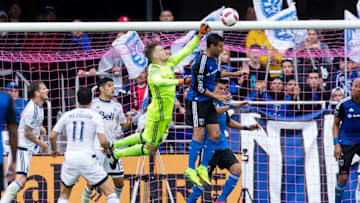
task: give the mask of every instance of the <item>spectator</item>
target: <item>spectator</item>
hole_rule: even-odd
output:
[[[329,109],[335,110],[334,109],[336,108],[337,102],[339,102],[343,99],[345,98],[344,91],[344,90],[338,87],[333,89],[332,89],[330,101],[335,103],[330,103],[329,105]]]
[[[147,86],[147,73],[145,69],[135,80],[135,83],[132,84],[130,88],[131,98],[131,110],[133,113],[137,113],[138,111],[142,109],[144,96],[146,92]]]
[[[288,77],[286,82],[285,89],[286,96],[290,97],[291,99],[291,100],[295,101],[297,100],[300,93],[300,89],[296,82],[297,81],[293,78],[295,77]]]
[[[291,97],[287,96],[285,96],[284,91],[284,87],[283,82],[278,76],[271,81],[269,83],[269,89],[266,91],[255,91],[251,93],[250,94],[248,98],[251,100],[273,101],[275,100],[278,101],[287,101],[291,100]],[[265,108],[264,110],[268,115],[276,117],[281,116],[289,116],[294,114],[288,110],[290,105],[280,104],[266,104],[268,105],[258,107],[261,108],[259,109]]]
[[[242,87],[240,90],[240,96],[244,98],[244,97],[248,96],[251,91],[255,88],[255,83],[261,85],[257,87],[262,88],[262,89],[266,88],[266,82],[262,83],[265,79],[266,71],[266,67],[264,66],[260,63],[261,53],[261,47],[256,44],[252,44],[248,49],[248,53],[249,61],[244,61],[242,64],[242,69],[248,73],[244,75],[239,77],[238,84]]]
[[[8,17],[7,13],[3,10],[0,10],[0,22],[4,23],[2,22],[8,22]],[[1,35],[3,35],[2,33]]]
[[[160,21],[169,22],[174,21],[174,17],[172,11],[168,9],[165,9],[161,11],[159,18]]]
[[[55,8],[51,6],[47,6],[45,9],[44,16],[44,20],[47,22],[56,22],[56,13]]]
[[[223,51],[219,56],[221,69],[225,68],[227,71],[232,72],[234,71],[234,68],[230,66],[230,51],[228,50],[223,50]],[[230,78],[230,85],[229,90],[232,95],[237,96],[238,92],[239,87],[240,88],[237,84],[237,78]]]
[[[256,44],[260,46],[261,51],[260,64],[265,67],[267,67],[268,62],[268,58],[271,52],[271,57],[270,62],[269,71],[280,71],[280,65],[279,65],[282,59],[281,55],[282,55],[280,52],[273,48],[268,39],[266,35],[264,30],[250,30],[246,38],[246,48],[248,48],[253,45]],[[279,75],[278,74],[273,74],[270,76],[274,77]]]
[[[293,77],[295,73],[294,72],[294,67],[292,61],[293,60],[287,59],[283,59],[281,63],[281,72],[279,77],[283,79],[286,82],[291,78]]]
[[[73,31],[75,32],[71,32],[71,33],[64,42],[63,46],[66,47],[73,49],[71,50],[76,50],[80,49],[84,51],[90,51],[91,49],[91,44],[89,36],[81,31]],[[80,20],[76,19],[71,22],[81,22]]]
[[[168,46],[164,48],[164,50],[167,56],[170,57],[171,55],[171,48],[172,47]]]
[[[344,90],[346,95],[351,95],[351,90],[352,82],[355,78],[360,77],[360,74],[358,69],[353,70],[354,64],[354,62],[349,58],[347,58],[347,78],[345,81],[345,62],[344,58],[341,58],[339,64],[340,70],[337,70],[339,71],[335,73],[333,80],[334,83],[335,81],[335,88],[340,88]]]
[[[25,107],[28,102],[29,101],[24,100],[23,98],[19,97],[19,88],[18,84],[14,82],[11,82],[7,84],[6,89],[8,93],[9,93],[11,97],[14,102],[15,106],[16,117],[17,121],[17,125],[19,125],[20,118],[21,114]]]
[[[308,32],[306,40],[298,46],[298,51],[302,51],[307,50],[313,52],[319,56],[321,56],[319,58],[317,57],[320,61],[320,63],[330,64],[332,62],[333,58],[329,56],[330,54],[330,50],[328,46],[324,43],[319,40],[320,36],[319,37],[320,32],[318,30],[310,29]],[[310,61],[313,55],[310,55]]]
[[[9,6],[9,12],[8,10],[9,16],[9,22],[20,22],[21,14],[22,16],[22,11],[20,5],[21,4],[14,2],[16,3],[11,4],[10,8]]]
[[[330,99],[328,93],[324,91],[324,89],[322,85],[322,80],[318,71],[312,70],[314,71],[310,71],[307,75],[306,84],[303,90],[303,93],[300,95],[302,100],[309,101],[316,101],[326,100]],[[318,104],[311,104],[309,105],[304,105],[304,108],[305,112],[310,111],[316,110],[320,110],[322,105]]]

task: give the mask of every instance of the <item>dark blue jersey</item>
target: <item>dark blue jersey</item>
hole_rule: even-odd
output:
[[[28,101],[25,100],[21,98],[17,98],[15,101],[15,109],[17,121],[18,126],[19,125],[20,119],[21,114],[25,107],[28,102]]]
[[[227,124],[230,120],[230,118],[226,111],[225,113],[219,114],[218,115],[218,119],[220,128],[221,136],[217,142],[216,150],[224,150],[229,148],[226,138],[225,129],[226,131]],[[221,106],[225,106],[226,105],[220,102],[216,101],[214,103],[215,107]],[[208,134],[205,130],[205,135],[203,140],[206,139],[208,139]]]
[[[14,108],[14,104],[10,96],[10,95],[7,94],[3,92],[0,92],[0,133],[4,128],[5,121],[8,124],[16,124],[16,116]],[[3,162],[3,155],[2,157],[3,151],[3,146],[1,143],[0,148],[0,164],[4,163]],[[0,135],[0,139],[2,140],[1,133]]]
[[[347,145],[351,145],[355,144],[360,143],[360,104],[355,103],[351,97],[346,97],[337,104],[335,111],[335,116],[337,116],[342,122],[341,124],[339,136],[339,140],[340,144]]]
[[[187,99],[190,101],[195,101],[200,102],[209,100],[213,99],[204,95],[206,90],[206,89],[211,92],[213,92],[215,88],[215,79],[220,76],[220,73],[216,57],[212,58],[207,57],[205,54],[200,54],[197,58],[192,67],[191,74],[191,86],[187,95]]]

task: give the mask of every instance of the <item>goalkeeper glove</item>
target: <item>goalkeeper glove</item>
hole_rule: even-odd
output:
[[[179,85],[181,85],[185,84],[190,85],[191,83],[191,78],[190,77],[186,77],[182,79],[178,79]]]
[[[206,23],[202,23],[200,26],[200,28],[197,34],[198,37],[201,38],[202,38],[202,36],[206,34],[211,31],[211,30],[208,24]]]

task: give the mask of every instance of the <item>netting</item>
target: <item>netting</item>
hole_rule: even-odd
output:
[[[344,60],[344,30],[326,30],[318,33],[315,40],[302,43],[284,53],[272,49],[262,31],[234,31],[224,32],[225,50],[219,58],[220,65],[230,71],[247,70],[247,75],[230,79],[229,92],[234,100],[251,100],[250,105],[242,112],[237,110],[232,112],[232,118],[246,124],[258,122],[263,126],[260,131],[249,132],[227,129],[229,145],[242,163],[242,178],[228,198],[229,203],[240,199],[242,187],[248,189],[247,200],[251,198],[258,202],[333,202],[337,170],[337,165],[333,157],[332,134],[331,134],[334,104],[351,92],[351,80],[359,76],[359,65],[349,60]],[[116,98],[122,105],[125,112],[132,112],[133,122],[131,129],[123,132],[126,136],[143,128],[146,109],[146,76],[130,77],[129,73],[133,67],[125,67],[121,57],[133,51],[137,52],[139,48],[115,49],[111,46],[119,33],[112,32],[79,33],[0,33],[0,89],[7,91],[6,86],[11,82],[18,82],[21,98],[27,99],[26,88],[30,82],[38,80],[44,81],[50,90],[49,97],[51,108],[45,108],[45,116],[44,125],[50,130],[62,113],[76,107],[75,93],[77,88],[86,86],[95,87],[98,80],[105,75],[115,78]],[[188,146],[193,132],[185,123],[185,99],[188,86],[178,87],[172,123],[166,140],[160,148],[161,156],[154,157],[121,159],[124,165],[126,182],[120,201],[129,202],[135,189],[136,202],[148,201],[153,202],[185,202],[191,193],[192,184],[184,178],[183,173],[187,166]],[[18,202],[55,202],[59,195],[61,162],[64,158],[52,159],[44,154],[33,157],[27,186],[17,196]],[[144,44],[157,40],[165,47],[170,47],[179,39],[185,36],[185,32],[144,32],[138,33]],[[229,172],[216,168],[212,181],[212,186],[206,189],[200,202],[211,202],[219,196]],[[345,202],[354,201],[357,182],[357,164],[353,165],[345,194]],[[72,202],[80,199],[84,180],[73,189]],[[190,73],[190,63],[176,69],[176,76],[181,77]],[[66,136],[59,136],[59,149],[64,152]],[[17,106],[20,112],[23,104],[19,102]],[[94,94],[98,96],[98,90],[93,88]],[[189,40],[184,40],[179,45],[184,45]],[[348,67],[345,75],[345,63]],[[104,197],[100,197],[100,201],[104,201]],[[81,71],[88,72],[81,75]]]

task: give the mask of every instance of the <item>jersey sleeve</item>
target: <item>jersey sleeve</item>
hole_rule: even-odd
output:
[[[195,82],[194,86],[195,92],[196,90],[199,94],[204,95],[206,90],[204,83],[206,71],[206,63],[207,57],[205,54],[201,54],[198,58],[197,63],[193,65],[192,70]]]
[[[29,127],[33,128],[37,127],[34,125],[36,124],[37,112],[35,109],[33,105],[31,106],[29,106],[29,107],[23,115],[23,116],[25,120],[25,125]],[[31,104],[32,103],[28,104],[31,105]]]
[[[335,116],[339,118],[340,120],[344,120],[343,119],[345,113],[345,110],[343,104],[343,102],[339,102],[341,103],[338,103],[336,107],[334,112]]]
[[[169,57],[168,61],[167,61],[169,65],[174,66],[174,67],[178,64],[187,56],[194,51],[198,44],[199,44],[200,40],[198,37],[194,37],[185,47],[176,54],[173,55]]]
[[[64,132],[63,131],[65,126],[65,122],[66,120],[67,114],[62,115],[61,117],[55,125],[53,129],[53,131],[54,131],[58,133]]]
[[[123,111],[123,109],[121,105],[120,104],[116,113],[116,120],[121,124],[126,123],[126,119],[125,115]]]
[[[104,134],[104,123],[100,115],[96,114],[95,118],[96,128],[96,133],[100,133]]]
[[[156,65],[150,64],[149,68],[148,79],[149,84],[152,84],[156,86],[174,86],[179,84],[178,80],[176,79],[165,79],[161,77],[161,72],[160,67]]]
[[[7,124],[17,124],[16,112],[15,111],[14,107],[14,103],[11,97],[9,95],[9,102],[6,115],[6,120]]]

